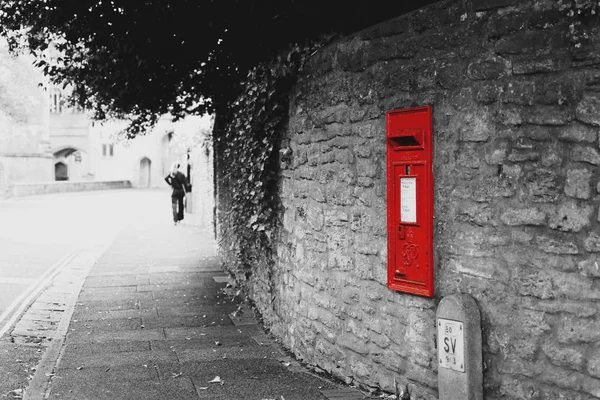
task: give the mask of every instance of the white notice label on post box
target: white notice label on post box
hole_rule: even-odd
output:
[[[416,200],[416,178],[412,177],[404,177],[400,179],[400,221],[407,223],[417,223]]]
[[[461,322],[439,318],[437,323],[438,327],[438,354],[440,367],[442,367],[458,371],[465,372],[464,359],[464,334],[463,323]]]

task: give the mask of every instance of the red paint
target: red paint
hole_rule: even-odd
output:
[[[430,297],[434,296],[433,243],[433,182],[432,159],[433,155],[432,130],[432,110],[430,105],[414,108],[387,111],[386,116],[387,189],[388,263],[388,285],[389,289]],[[411,201],[413,192],[416,196],[416,201]],[[404,190],[400,191],[403,183]]]

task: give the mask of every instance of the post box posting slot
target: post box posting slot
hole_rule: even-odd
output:
[[[414,108],[387,111],[386,116],[387,191],[388,265],[388,288],[424,296],[434,296],[433,247],[433,183],[432,160],[432,122],[430,105]]]

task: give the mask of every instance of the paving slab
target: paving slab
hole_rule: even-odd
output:
[[[36,377],[48,377],[39,392],[26,392],[26,400],[56,399],[91,400],[118,399],[131,400],[178,399],[245,400],[249,399],[324,400],[337,389],[346,389],[343,385],[314,374],[287,355],[282,347],[266,333],[253,309],[241,303],[229,277],[220,267],[221,261],[216,253],[216,246],[202,230],[190,225],[173,226],[167,219],[149,216],[124,230],[93,267],[86,279],[77,299],[68,304],[69,297],[56,292],[58,300],[51,306],[70,310],[70,320],[55,360],[44,364],[50,366],[35,372]],[[362,395],[357,390],[347,389],[356,395]],[[211,383],[218,375],[221,383]]]
[[[135,318],[128,318],[110,319],[85,321],[81,320],[72,320],[69,328],[73,331],[100,332],[113,332],[117,331],[140,330],[145,328],[140,317]]]
[[[117,291],[112,293],[106,292],[95,293],[88,291],[84,291],[80,294],[79,299],[81,302],[92,301],[96,302],[99,301],[120,301],[118,300],[127,301],[149,300],[153,299],[153,292],[123,292]]]
[[[69,343],[93,343],[119,340],[124,341],[145,341],[160,340],[165,338],[163,329],[159,329],[153,330],[146,329],[142,330],[117,331],[113,332],[96,332],[89,330],[70,331],[67,335],[67,339]]]
[[[189,316],[213,314],[223,314],[228,315],[237,310],[237,305],[233,303],[227,302],[227,303],[212,305],[214,304],[200,303],[194,306],[193,305],[185,304],[178,306],[162,306],[158,303],[155,309],[158,315],[162,317],[169,316]]]
[[[76,381],[86,379],[97,382],[108,381],[115,382],[119,381],[128,382],[135,384],[136,381],[154,381],[158,379],[158,372],[153,366],[143,365],[136,365],[126,364],[124,365],[118,365],[95,367],[87,365],[81,368],[77,367],[75,368],[61,367],[56,370],[53,379],[58,380],[62,379],[67,381],[71,380]]]
[[[149,308],[147,309],[138,309],[116,310],[104,310],[96,309],[92,311],[87,309],[79,309],[74,312],[73,317],[74,322],[81,321],[109,320],[116,319],[125,319],[149,317],[159,317],[158,310],[154,308]]]
[[[89,299],[85,301],[78,301],[76,311],[81,308],[86,309],[84,310],[99,311],[123,310],[126,309],[139,309],[140,307],[141,301],[136,299],[128,299],[106,300],[99,300]]]
[[[143,323],[145,327],[149,329],[160,328],[193,327],[199,327],[220,326],[233,325],[231,319],[225,314],[206,314],[198,313],[197,315],[177,316],[151,317],[143,318]]]
[[[187,378],[182,378],[165,381],[144,380],[129,381],[91,380],[86,372],[78,376],[69,376],[68,379],[54,379],[51,392],[48,399],[63,400],[113,400],[117,399],[138,400],[163,400],[167,399],[188,400],[198,400],[197,390],[191,380]]]
[[[155,350],[146,350],[144,351],[112,352],[95,353],[89,354],[84,351],[70,352],[65,353],[61,359],[60,364],[61,368],[110,367],[120,365],[142,366],[147,365],[154,365],[159,362],[177,362],[177,354],[171,350],[153,351]]]
[[[112,276],[90,276],[85,280],[84,288],[103,287],[123,286],[130,285],[140,285],[149,284],[149,277],[140,275],[114,275]]]

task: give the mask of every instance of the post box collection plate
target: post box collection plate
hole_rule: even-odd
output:
[[[431,105],[407,109],[391,110],[386,113],[387,220],[388,240],[388,285],[389,289],[430,297],[434,295],[433,247],[433,202],[432,141],[432,114]]]

